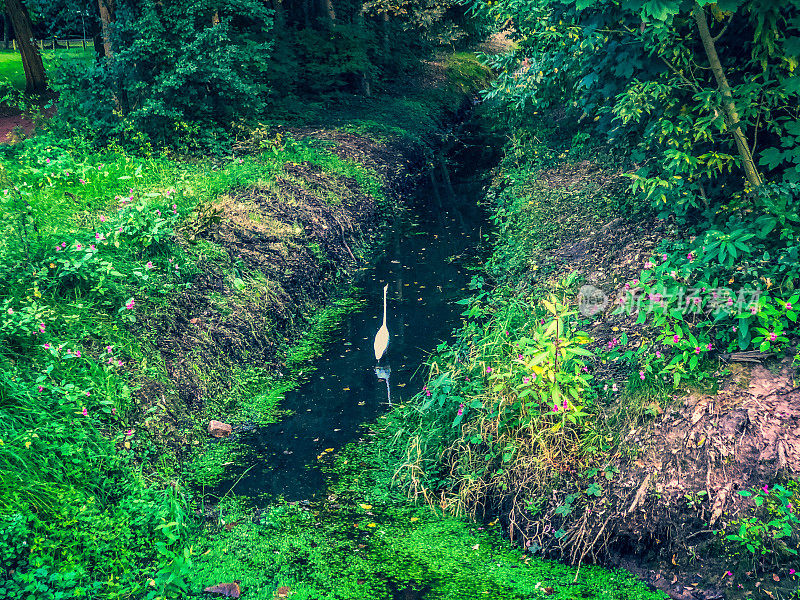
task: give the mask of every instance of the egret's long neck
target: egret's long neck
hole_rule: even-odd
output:
[[[386,326],[387,320],[387,289],[385,286],[384,291],[384,297],[383,318],[383,326]]]

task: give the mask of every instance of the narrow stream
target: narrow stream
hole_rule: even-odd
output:
[[[484,158],[476,168],[476,149],[482,157],[492,153],[487,146],[468,146],[461,142],[452,178],[442,169],[437,167],[433,180],[417,190],[411,204],[412,222],[398,222],[388,237],[384,256],[364,272],[356,283],[366,301],[363,310],[349,314],[342,324],[341,331],[328,350],[314,361],[315,371],[305,383],[287,394],[280,407],[292,413],[277,423],[242,434],[241,442],[252,450],[238,474],[218,487],[223,493],[235,484],[235,494],[267,499],[312,500],[326,489],[325,476],[320,467],[320,459],[359,437],[366,423],[372,422],[392,404],[402,403],[418,392],[424,384],[423,360],[439,343],[450,338],[459,325],[463,306],[454,302],[468,295],[467,285],[482,256],[481,241],[489,226],[484,211],[478,206],[483,182],[479,177],[488,167]],[[383,286],[389,283],[387,322],[391,343],[377,370],[372,341],[382,322]]]

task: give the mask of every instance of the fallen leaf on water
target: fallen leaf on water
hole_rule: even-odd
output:
[[[359,504],[360,507],[365,510],[369,510],[373,507],[371,505],[367,504]]]
[[[350,391],[350,388],[349,387],[345,387],[344,389],[343,387],[343,391]]]
[[[241,592],[238,581],[227,583],[221,583],[214,586],[206,587],[203,592],[218,594],[225,597],[234,598],[240,598]]]
[[[402,384],[397,384],[397,387],[405,387],[406,385],[406,383],[400,383]]]
[[[334,451],[334,448],[327,448],[323,451],[327,452],[331,452]]]

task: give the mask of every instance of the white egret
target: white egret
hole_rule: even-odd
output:
[[[379,361],[385,353],[389,342],[389,334],[387,326],[387,298],[388,284],[384,287],[383,308],[383,324],[376,334],[374,342],[374,348],[376,360]]]

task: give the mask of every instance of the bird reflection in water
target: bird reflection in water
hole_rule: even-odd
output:
[[[375,366],[375,374],[379,380],[385,380],[386,384],[387,394],[387,401],[390,406],[392,404],[391,399],[390,383],[389,382],[391,370],[390,365],[384,366]]]

